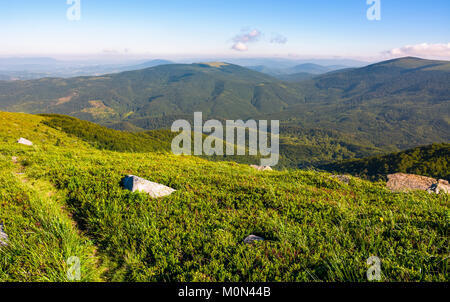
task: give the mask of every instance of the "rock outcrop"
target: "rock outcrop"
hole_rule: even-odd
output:
[[[257,170],[262,171],[272,171],[272,168],[269,166],[262,166],[253,165],[249,166]]]
[[[407,192],[417,190],[428,191],[426,192],[439,194],[442,193],[449,193],[450,187],[448,181],[444,180],[437,180],[433,178],[418,175],[401,173],[397,173],[388,175],[388,179],[387,186],[391,191],[396,192]]]
[[[250,244],[256,241],[264,241],[265,239],[261,237],[254,235],[250,235],[244,239],[244,243],[246,244]]]
[[[30,146],[34,145],[33,144],[32,142],[24,138],[20,138],[17,142],[19,144]]]
[[[139,177],[132,175],[127,175],[123,180],[123,186],[127,189],[133,192],[143,192],[149,194],[153,198],[158,198],[167,196],[171,194],[176,191],[172,188],[165,186],[161,184],[155,183]]]

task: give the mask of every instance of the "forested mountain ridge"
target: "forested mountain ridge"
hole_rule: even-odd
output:
[[[262,112],[280,111],[284,107],[297,101],[298,93],[270,76],[235,65],[223,63],[206,63],[186,65],[181,64],[163,65],[151,68],[96,77],[82,77],[67,79],[48,78],[30,81],[0,82],[0,108],[12,111],[24,111],[34,113],[53,113],[68,114],[98,122],[128,120],[143,117],[155,117],[180,114],[189,114],[195,111],[202,111],[206,115],[228,117],[250,116]]]
[[[337,130],[345,136],[351,135],[362,142],[369,142],[370,147],[380,149],[385,152],[402,150],[416,146],[450,141],[450,63],[446,61],[434,61],[408,57],[382,62],[364,67],[335,71],[297,83],[289,83],[240,66],[219,62],[191,64],[174,64],[96,77],[81,77],[68,79],[48,78],[30,81],[0,82],[0,109],[7,111],[66,114],[119,129],[133,130],[167,128],[175,120],[181,117],[192,116],[195,111],[202,111],[204,118],[231,119],[279,119],[282,125],[311,129]]]

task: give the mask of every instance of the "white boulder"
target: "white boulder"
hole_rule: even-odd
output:
[[[157,183],[151,182],[143,178],[132,175],[127,175],[123,180],[123,186],[127,189],[133,192],[143,192],[149,194],[153,198],[158,198],[167,196],[171,194],[176,191],[172,188]]]
[[[8,235],[4,232],[3,228],[3,224],[0,223],[0,247],[4,246],[8,246]]]
[[[24,138],[20,138],[17,143],[24,145],[31,146],[34,144],[32,142]]]

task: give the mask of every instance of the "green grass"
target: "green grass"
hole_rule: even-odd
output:
[[[1,168],[0,179],[2,185],[0,189],[0,218],[6,227],[6,231],[11,239],[8,248],[0,248],[0,281],[68,281],[66,273],[68,268],[67,259],[76,255],[83,264],[81,281],[101,281],[102,268],[98,264],[99,260],[95,253],[95,247],[89,239],[81,234],[65,209],[65,204],[61,203],[63,196],[60,192],[54,192],[51,185],[42,180],[28,180],[18,175],[5,157],[1,156],[0,164]]]
[[[280,160],[277,168],[303,168],[350,158],[359,158],[380,153],[379,149],[370,146],[368,141],[359,141],[352,136],[330,130],[312,129],[306,129],[299,127],[282,127],[281,131],[280,144]],[[41,123],[88,143],[97,149],[124,152],[171,152],[171,141],[177,134],[167,129],[133,132],[119,131],[103,127],[93,123],[62,115],[41,115],[47,118]],[[214,156],[207,159],[215,161],[233,161],[248,164],[255,164],[260,162],[259,156]]]
[[[200,158],[153,153],[122,153],[96,149],[89,144],[43,124],[47,117],[0,113],[0,151],[2,163],[1,201],[0,216],[10,237],[10,247],[0,250],[0,281],[59,281],[64,279],[66,268],[63,259],[74,254],[82,259],[83,280],[126,281],[366,281],[367,259],[374,254],[381,259],[382,281],[449,281],[448,262],[449,252],[448,235],[450,216],[448,195],[431,195],[425,192],[390,193],[382,182],[372,183],[353,177],[348,185],[331,178],[330,174],[311,171],[284,171],[262,172],[231,162],[211,162]],[[141,193],[132,193],[121,188],[121,179],[129,173],[175,188],[176,192],[164,199],[152,199]],[[251,245],[242,244],[243,239],[250,234],[262,236],[267,240]],[[15,141],[19,135],[35,142],[33,147],[18,146]],[[25,225],[30,227],[38,220],[41,226],[32,228],[39,240],[27,238]],[[33,197],[25,201],[10,196],[22,196],[23,191]],[[19,164],[10,163],[11,156],[19,156]],[[26,175],[13,175],[18,167]],[[31,204],[28,211],[22,210],[23,204]],[[44,192],[55,192],[50,199]],[[21,177],[29,181],[21,184]]]

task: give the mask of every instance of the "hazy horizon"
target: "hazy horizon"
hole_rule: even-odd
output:
[[[177,0],[161,2],[136,0],[132,1],[68,1],[43,0],[3,3],[0,15],[0,30],[3,42],[0,51],[0,57],[50,57],[62,60],[92,60],[113,61],[166,59],[175,61],[231,58],[236,59],[260,58],[300,60],[317,59],[348,59],[366,62],[374,62],[406,56],[414,56],[429,59],[450,60],[450,21],[448,17],[450,2],[442,0],[433,1],[432,7],[423,1],[416,0],[380,1],[380,7],[375,7],[376,1],[354,0],[339,2],[325,0],[313,1],[258,1],[250,0],[243,2],[233,0],[222,3],[200,0],[189,2]],[[379,15],[377,21],[369,18],[368,13],[372,8],[376,8]]]

